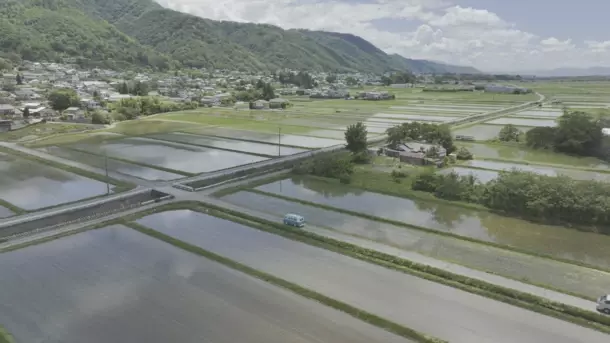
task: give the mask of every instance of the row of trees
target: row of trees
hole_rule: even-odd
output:
[[[136,96],[147,96],[149,92],[150,88],[148,84],[138,81],[131,83],[124,82],[118,85],[117,90],[120,94],[130,94]]]
[[[123,99],[111,106],[111,110],[116,115],[114,116],[116,120],[130,120],[142,115],[146,116],[158,113],[170,112],[184,110],[195,109],[199,106],[197,102],[188,102],[184,103],[164,102],[157,97],[132,97],[134,98]]]
[[[534,173],[514,170],[499,173],[497,178],[485,184],[480,183],[473,175],[461,176],[455,173],[445,174],[439,174],[429,171],[421,174],[416,177],[412,185],[413,190],[424,191],[434,193],[437,197],[449,200],[457,200],[481,204],[491,209],[526,218],[553,224],[570,224],[589,227],[598,227],[594,230],[604,233],[610,234],[610,199],[610,184],[597,181],[581,181],[566,177],[556,177],[541,175]]]
[[[453,142],[453,138],[449,126],[429,123],[412,122],[410,123],[405,123],[386,129],[387,138],[387,142],[391,148],[394,148],[400,144],[409,141],[417,141],[440,145],[447,150],[447,154],[452,153],[456,148]]]
[[[281,72],[278,74],[273,76],[283,85],[292,84],[305,89],[311,89],[318,85],[317,83],[309,73],[300,71],[302,72],[295,74],[291,72]]]
[[[382,76],[381,81],[384,85],[388,86],[392,84],[414,83],[418,80],[417,79],[412,73],[408,72],[403,72],[399,73],[394,73],[388,76]]]

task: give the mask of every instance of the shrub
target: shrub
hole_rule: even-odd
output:
[[[464,147],[460,147],[458,151],[456,157],[459,160],[471,160],[473,159],[473,155],[472,154],[469,150]]]

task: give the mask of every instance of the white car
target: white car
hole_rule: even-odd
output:
[[[596,306],[597,311],[607,314],[610,314],[610,295],[604,295],[599,298],[597,302],[597,308]]]

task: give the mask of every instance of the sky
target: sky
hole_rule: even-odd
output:
[[[568,67],[610,66],[610,33],[607,15],[610,11],[610,1],[604,0],[557,1],[545,0],[155,0],[165,7],[211,19],[273,24],[286,29],[295,28],[332,31],[355,34],[364,38],[388,53],[397,53],[408,58],[424,59],[474,67],[486,72],[505,72],[534,71]]]

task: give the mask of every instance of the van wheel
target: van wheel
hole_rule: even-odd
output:
[[[610,314],[610,309],[606,309],[602,310],[602,312],[606,314]]]

